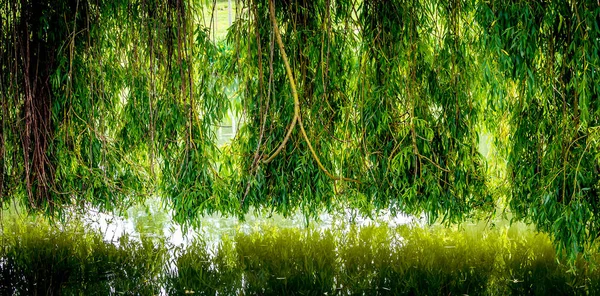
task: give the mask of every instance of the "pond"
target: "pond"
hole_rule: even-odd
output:
[[[66,217],[63,223],[51,223],[44,218],[19,215],[9,209],[4,211],[2,217],[2,247],[0,251],[0,295],[7,295],[348,295],[463,295],[562,295],[597,294],[600,290],[600,270],[595,267],[600,257],[596,251],[571,263],[555,256],[555,250],[548,236],[520,223],[483,222],[465,223],[460,227],[446,228],[439,225],[425,226],[422,219],[385,213],[372,220],[348,211],[337,214],[322,213],[319,221],[306,226],[304,217],[300,213],[288,218],[275,215],[269,217],[250,215],[243,221],[214,215],[202,217],[200,227],[186,231],[171,222],[170,216],[155,199],[143,205],[130,209],[125,218],[93,211],[81,217]]]
[[[385,223],[393,227],[400,225],[415,223],[419,225],[424,225],[426,219],[402,214],[392,215],[388,210],[373,214],[371,218],[349,209],[339,212],[330,213],[324,212],[319,215],[318,219],[308,221],[302,213],[297,212],[289,217],[285,217],[279,214],[267,214],[255,211],[251,211],[241,220],[235,217],[225,217],[219,214],[205,215],[199,218],[199,227],[191,228],[184,230],[181,225],[173,222],[171,213],[163,207],[159,198],[148,199],[143,205],[135,206],[129,209],[124,217],[113,214],[108,214],[93,210],[78,218],[91,228],[102,233],[105,241],[115,243],[124,235],[139,240],[140,236],[162,238],[174,246],[185,247],[198,237],[202,238],[204,242],[213,247],[220,243],[223,236],[234,236],[238,232],[248,233],[266,225],[274,225],[281,228],[303,228],[310,227],[315,229],[324,230],[339,228],[343,225],[347,228],[351,225],[362,226]]]
[[[217,215],[204,215],[199,220],[199,226],[185,229],[172,221],[170,212],[165,210],[160,199],[148,199],[144,204],[132,207],[122,216],[91,209],[85,215],[73,214],[63,217],[63,222],[50,222],[42,217],[30,217],[13,208],[2,211],[2,237],[3,255],[0,264],[0,294],[35,294],[41,291],[53,291],[62,294],[68,294],[79,289],[85,290],[87,294],[119,293],[131,290],[134,294],[157,293],[163,295],[172,294],[167,291],[174,279],[182,279],[179,275],[182,264],[187,266],[186,270],[199,268],[217,274],[222,270],[211,260],[219,260],[224,248],[232,248],[232,240],[243,237],[251,237],[257,234],[274,233],[284,229],[294,229],[298,234],[307,231],[317,236],[312,238],[319,245],[319,238],[333,232],[346,233],[352,228],[373,225],[395,226],[423,222],[413,217],[402,215],[393,216],[388,212],[381,212],[373,218],[365,217],[354,211],[348,210],[338,213],[320,213],[318,220],[307,223],[305,216],[298,212],[286,218],[278,214],[269,215],[258,213],[247,214],[243,220]],[[211,264],[189,267],[189,262],[197,262],[198,258]],[[156,285],[146,285],[151,279]],[[189,259],[192,253],[195,258]]]

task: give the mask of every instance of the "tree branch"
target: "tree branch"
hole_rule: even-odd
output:
[[[263,160],[263,163],[268,163],[274,159],[281,151],[287,143],[290,137],[292,132],[295,127],[300,115],[300,110],[296,86],[288,60],[287,56],[284,49],[277,23],[275,16],[274,4],[272,0],[269,1],[270,16],[277,42],[279,46],[281,55],[285,65],[286,70],[290,83],[292,95],[294,99],[294,116],[284,139],[275,151],[267,158]]]
[[[273,159],[278,154],[288,141],[292,131],[295,126],[296,122],[299,122],[301,133],[308,146],[313,157],[319,167],[330,179],[347,181],[360,183],[360,181],[353,179],[344,177],[334,176],[324,167],[314,149],[307,135],[300,117],[300,104],[292,71],[287,57],[276,21],[273,0],[269,0],[270,17],[272,22],[275,35],[285,66],[291,89],[294,102],[294,117],[291,125],[283,141],[274,154],[263,162],[267,163]]]

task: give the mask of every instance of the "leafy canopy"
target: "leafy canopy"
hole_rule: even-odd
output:
[[[68,206],[96,206],[106,210],[124,208],[151,195],[161,195],[174,210],[176,220],[185,224],[205,212],[241,215],[252,207],[269,209],[286,214],[300,208],[307,216],[342,204],[368,211],[385,208],[456,223],[476,212],[493,212],[497,202],[506,204],[515,215],[548,232],[573,255],[594,241],[600,231],[597,216],[600,212],[600,122],[599,34],[600,6],[597,1],[453,0],[441,1],[261,0],[236,1],[235,19],[224,40],[216,40],[213,24],[216,2],[206,1],[113,0],[97,1],[72,0],[44,1],[2,1],[0,31],[0,195],[3,201],[18,198],[32,210],[56,213]],[[238,119],[236,138],[222,146],[217,145],[217,128],[231,116]],[[485,158],[478,148],[483,136],[492,138],[493,157]]]

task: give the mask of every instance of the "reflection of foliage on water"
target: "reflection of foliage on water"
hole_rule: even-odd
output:
[[[506,226],[500,223],[491,229],[482,224],[465,226],[460,229],[407,226],[391,227],[385,224],[365,226],[338,225],[326,230],[315,228],[287,228],[265,223],[249,232],[240,231],[230,236],[225,235],[216,247],[199,237],[186,247],[175,247],[167,243],[159,233],[155,236],[141,235],[139,241],[126,235],[113,244],[104,241],[100,232],[92,230],[76,219],[53,225],[42,218],[25,218],[9,213],[2,217],[2,247],[0,251],[0,295],[61,295],[65,294],[98,295],[120,294],[131,295],[155,295],[166,292],[169,296],[190,293],[201,295],[320,295],[324,293],[344,295],[385,295],[414,294],[441,295],[457,294],[484,295],[512,295],[534,294],[538,295],[593,294],[600,292],[600,270],[592,270],[592,262],[600,262],[598,253],[591,254],[590,261],[576,260],[573,266],[559,263],[549,237],[521,225]]]
[[[238,233],[232,242],[227,241],[219,246],[210,260],[177,260],[177,269],[186,272],[167,282],[177,284],[174,294],[195,291],[206,291],[206,283],[212,283],[209,295],[218,294],[232,295],[232,286],[240,289],[235,291],[243,295],[426,295],[572,295],[586,292],[592,294],[600,292],[598,283],[600,272],[591,270],[589,264],[582,260],[576,262],[578,273],[568,273],[569,266],[557,263],[553,246],[546,235],[534,233],[531,229],[521,225],[501,226],[491,229],[482,224],[465,226],[461,231],[438,227],[425,228],[402,226],[393,228],[385,225],[357,227],[351,226],[345,231],[338,228],[325,231],[264,226],[251,233]],[[181,255],[193,258],[205,251],[203,244],[194,244]],[[188,280],[191,274],[200,275],[201,280]],[[597,262],[597,255],[591,260]]]
[[[132,207],[127,211],[127,217],[131,219],[133,222],[135,230],[141,236],[159,238],[164,237],[164,227],[170,225],[172,220],[168,213],[160,203],[160,201],[156,199],[149,199],[143,204],[139,204]]]
[[[178,257],[173,261],[177,269],[167,272],[166,277],[166,289],[169,295],[178,295],[188,293],[192,293],[202,295],[235,295],[242,291],[242,273],[237,261],[235,248],[230,239],[224,239],[216,251],[212,252],[208,251],[207,244],[200,240],[197,240],[185,250],[177,249]]]
[[[143,237],[141,242],[129,239],[127,235],[121,237],[116,244],[106,243],[100,232],[88,230],[81,222],[75,221],[58,225],[51,225],[43,218],[21,218],[15,215],[2,218],[2,248],[0,252],[0,295],[11,295],[15,292],[20,295],[108,295],[117,291],[129,295],[155,295],[159,293],[160,285],[156,280],[161,274],[167,258],[167,247],[161,243],[156,244]]]

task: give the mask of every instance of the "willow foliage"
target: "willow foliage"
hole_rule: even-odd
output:
[[[216,2],[193,0],[86,1],[82,0],[38,1],[2,1],[0,76],[1,98],[0,193],[4,201],[16,196],[33,210],[54,212],[68,205],[95,205],[107,209],[121,209],[150,195],[161,195],[171,205],[179,222],[191,222],[200,212],[244,213],[252,207],[271,209],[285,214],[301,208],[308,216],[343,203],[367,211],[384,208],[458,222],[476,211],[493,212],[497,197],[485,159],[479,152],[480,133],[486,130],[495,140],[496,151],[506,159],[509,194],[503,198],[514,213],[553,235],[572,255],[596,239],[600,169],[598,75],[600,5],[595,1],[398,1],[304,0],[236,1],[236,17],[224,40],[216,40],[212,24]],[[231,143],[218,148],[215,133],[220,123],[233,112],[239,119],[238,132]]]
[[[509,171],[512,188],[511,208],[522,217],[534,222],[538,227],[553,234],[570,251],[580,250],[588,243],[596,238],[600,229],[598,224],[600,183],[600,134],[599,65],[600,32],[599,28],[600,6],[596,1],[557,1],[547,2],[516,1],[512,2],[492,1],[480,7],[479,20],[485,29],[484,45],[490,50],[491,58],[486,64],[498,70],[497,77],[502,83],[496,86],[495,106],[511,114],[510,118],[511,134],[507,144]]]

